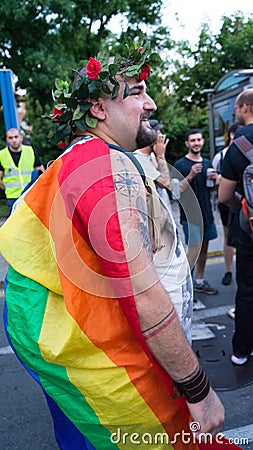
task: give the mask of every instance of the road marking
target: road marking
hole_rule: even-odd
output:
[[[220,252],[214,252],[213,255],[209,253],[207,258],[206,265],[211,265],[215,264],[224,263],[224,257],[223,255],[219,256],[217,253],[219,253]],[[233,256],[233,262],[235,262],[236,258],[235,253]],[[216,256],[215,253],[217,254]]]
[[[201,322],[203,323],[193,323],[192,326],[192,340],[198,340],[211,339],[217,336],[215,334],[209,327],[218,329],[219,330],[225,329],[227,327],[224,325],[219,325],[215,323],[207,323]]]
[[[225,436],[225,437],[229,439],[233,439],[234,443],[238,443],[238,445],[242,445],[242,444],[246,445],[251,442],[253,442],[253,425],[246,425],[246,426],[235,428],[236,429],[225,430],[222,432]]]
[[[201,309],[205,309],[206,307],[201,301],[194,296],[193,311]]]
[[[5,346],[7,347],[0,347],[0,355],[14,354],[12,353],[14,353],[11,347],[9,346]]]
[[[212,331],[205,323],[193,323],[192,325],[192,329],[191,336],[193,341],[198,340],[210,339],[215,338],[215,334]]]
[[[221,306],[219,307],[202,309],[194,310],[193,314],[192,329],[192,341],[203,340],[211,339],[215,337],[215,334],[212,329],[215,328],[218,330],[224,329],[227,327],[224,325],[219,325],[214,323],[208,322],[209,323],[202,321],[205,319],[209,319],[214,317],[221,316],[227,314],[228,310],[229,310],[230,306]]]
[[[232,303],[231,305],[221,306],[217,306],[213,308],[208,308],[200,310],[194,310],[193,315],[193,322],[195,322],[199,320],[211,317],[221,316],[223,315],[227,315],[229,309],[235,306]]]

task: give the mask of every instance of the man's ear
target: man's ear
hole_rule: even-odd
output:
[[[249,105],[248,105],[245,103],[244,102],[241,108],[243,112],[244,113],[250,112],[249,111]]]
[[[99,98],[100,99],[89,99],[88,101],[93,104],[92,105],[90,109],[90,113],[93,114],[91,115],[101,121],[105,119],[106,115],[106,112],[104,104],[103,99]]]

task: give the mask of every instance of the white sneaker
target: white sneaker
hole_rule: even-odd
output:
[[[238,357],[234,355],[231,356],[231,360],[233,364],[237,365],[241,366],[239,365],[244,365],[248,360],[250,356],[253,356],[253,351],[252,351],[249,357]]]
[[[234,307],[229,309],[227,314],[229,314],[227,315],[233,319],[235,319],[235,308]]]

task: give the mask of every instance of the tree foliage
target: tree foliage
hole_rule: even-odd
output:
[[[143,3],[121,0],[107,0],[87,1],[79,0],[67,2],[63,0],[46,0],[42,1],[28,0],[2,0],[0,8],[0,50],[1,60],[0,67],[6,67],[12,69],[19,79],[19,84],[24,88],[28,88],[31,95],[43,105],[48,102],[48,95],[50,95],[50,87],[54,85],[54,78],[60,75],[64,78],[69,75],[69,69],[76,66],[83,60],[95,55],[105,40],[109,39],[111,32],[106,28],[112,18],[120,13],[124,14],[132,30],[138,30],[143,22],[155,24],[159,17],[159,11],[161,0],[155,2],[148,0]]]
[[[126,34],[132,37],[151,30],[153,26],[159,27],[162,0],[139,2],[131,0],[77,0],[73,1],[57,0],[1,0],[0,11],[0,68],[5,67],[12,70],[18,77],[18,85],[27,91],[27,98],[28,120],[33,126],[33,134],[41,137],[40,145],[42,157],[48,150],[49,143],[46,137],[42,135],[42,129],[51,127],[49,122],[42,127],[41,121],[38,111],[43,114],[52,106],[51,92],[56,77],[72,81],[71,69],[79,67],[83,61],[96,54],[105,42],[110,46],[115,45],[115,35],[109,26],[112,17],[123,17],[127,22],[128,26],[125,31],[119,32],[121,42]],[[157,40],[165,30],[160,29]],[[57,151],[51,144],[52,151]]]
[[[175,91],[186,109],[191,109],[193,104],[203,106],[206,100],[201,91],[209,88],[213,88],[222,76],[234,69],[251,68],[253,64],[252,50],[253,46],[253,21],[250,17],[246,19],[240,12],[230,17],[223,17],[223,23],[221,28],[219,34],[215,35],[211,32],[207,23],[203,23],[197,44],[193,49],[188,42],[178,42],[178,53],[180,57],[175,63],[175,69],[171,78],[175,88]]]
[[[184,132],[191,127],[200,127],[203,131],[206,139],[205,152],[208,156],[209,138],[207,98],[203,90],[213,88],[224,75],[233,69],[253,68],[253,22],[252,17],[245,18],[240,12],[230,17],[223,17],[223,23],[218,34],[214,35],[210,29],[208,23],[204,23],[200,32],[198,41],[195,46],[191,46],[188,41],[181,41],[177,43],[177,50],[178,58],[173,61],[174,65],[164,82],[170,92],[168,96],[162,95],[158,102],[158,109],[159,117],[166,125],[169,134],[172,138],[169,147],[169,155],[172,162],[182,150],[182,141]]]

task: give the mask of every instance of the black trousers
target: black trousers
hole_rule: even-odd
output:
[[[235,301],[235,330],[232,341],[233,349],[234,354],[239,357],[249,356],[253,349],[253,242],[249,235],[240,228],[236,252],[236,273],[237,289]]]

